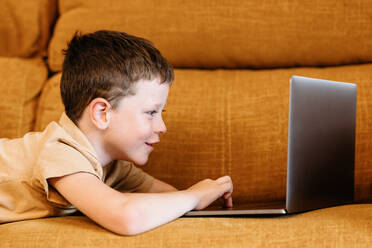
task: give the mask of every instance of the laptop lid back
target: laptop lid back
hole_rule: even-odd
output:
[[[295,76],[291,77],[288,148],[287,190],[286,208],[289,213],[298,212],[351,203],[354,197],[354,166],[356,111],[356,84],[343,83]]]

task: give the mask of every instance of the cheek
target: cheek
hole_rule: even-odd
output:
[[[140,119],[136,121],[135,125],[133,128],[133,130],[136,130],[137,135],[141,138],[147,138],[152,135],[152,121],[147,118],[140,118]]]

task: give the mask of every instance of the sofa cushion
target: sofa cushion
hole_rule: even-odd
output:
[[[167,0],[156,1],[142,0],[137,1],[65,0],[60,0],[60,16],[49,48],[50,66],[55,71],[60,71],[63,58],[61,52],[76,30],[91,32],[101,29],[118,30],[150,39],[175,67],[200,68],[252,68],[275,67],[333,65],[366,62],[372,62],[372,2],[360,0],[338,1],[308,1],[298,0],[292,1],[260,0],[242,1],[238,0],[228,1],[209,0],[197,1]]]
[[[64,111],[64,108],[60,92],[60,86],[61,72],[48,79],[42,91],[40,98],[40,102],[38,110],[37,110],[35,127],[35,131],[41,131],[52,121],[57,121],[60,119],[61,115]]]
[[[0,57],[0,88],[3,96],[0,99],[0,138],[14,138],[23,136],[26,133],[33,130],[34,126],[38,100],[41,90],[47,78],[47,69],[43,61],[39,58],[31,59],[9,58]]]
[[[100,227],[86,217],[76,216],[23,221],[19,222],[0,225],[0,238],[2,246],[16,248],[25,246],[30,247],[50,247],[52,243],[54,247],[97,247],[101,248],[124,247],[203,247],[207,248],[214,247],[297,247],[368,247],[372,242],[372,204],[364,205],[353,205],[328,208],[289,216],[260,218],[256,217],[242,218],[182,218],[143,234],[132,237],[123,237],[112,233]]]
[[[2,0],[0,3],[0,56],[9,56],[30,57],[36,54],[46,54],[46,47],[50,37],[51,27],[56,17],[57,12],[56,10],[57,0],[42,0],[24,1]]]
[[[235,186],[234,199],[239,202],[262,201],[276,201],[284,199],[286,188],[286,175],[289,98],[289,80],[292,75],[297,75],[356,83],[358,88],[355,182],[355,199],[359,201],[372,201],[372,155],[370,147],[372,146],[372,114],[368,114],[372,109],[372,64],[367,65],[321,68],[305,68],[270,70],[175,70],[175,82],[171,88],[164,118],[168,130],[151,155],[148,164],[144,169],[152,175],[183,189],[202,179],[231,175]],[[42,130],[50,121],[58,119],[63,110],[59,94],[60,73],[48,81],[43,91],[38,112],[37,129]]]

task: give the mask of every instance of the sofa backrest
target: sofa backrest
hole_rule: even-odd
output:
[[[228,1],[212,0],[191,1],[173,0],[103,1],[99,0],[59,0],[60,16],[49,48],[50,64],[53,71],[60,71],[63,58],[61,51],[76,30],[90,32],[100,29],[111,29],[125,32],[150,39],[170,61],[175,67],[192,68],[263,68],[305,66],[320,66],[372,62],[372,2],[363,0],[322,1],[308,0],[281,1],[273,0]]]
[[[355,199],[359,201],[372,201],[371,185],[372,179],[371,165],[372,161],[371,149],[372,117],[369,113],[372,108],[372,64],[367,65],[343,66],[328,68],[302,68],[267,70],[204,70],[176,69],[175,74],[176,81],[171,88],[164,118],[168,132],[160,137],[161,141],[150,156],[149,162],[143,169],[158,178],[170,183],[180,189],[184,189],[205,178],[215,178],[225,175],[231,175],[235,186],[234,199],[238,202],[263,201],[275,201],[284,199],[286,192],[286,176],[288,133],[289,89],[289,80],[292,75],[297,75],[358,83],[357,127],[355,165]],[[60,72],[49,79],[41,95],[37,118],[37,130],[42,130],[50,121],[58,120],[63,110],[59,89]]]
[[[24,0],[19,1],[3,0],[0,3],[0,56],[11,57],[18,57],[27,58],[37,56],[46,56],[46,50],[50,37],[52,26],[56,18],[57,10],[57,0],[34,0],[30,1]]]
[[[24,134],[33,130],[36,118],[37,107],[39,102],[39,97],[48,75],[48,71],[42,59],[40,58],[35,58],[25,59],[13,57],[12,58],[0,57],[0,87],[1,91],[0,104],[0,138],[15,138],[22,137]]]

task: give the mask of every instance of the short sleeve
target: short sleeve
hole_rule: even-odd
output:
[[[132,163],[125,161],[118,160],[108,165],[103,168],[103,179],[106,184],[111,187],[119,191],[124,192],[148,192],[153,184],[154,178],[145,172],[141,169],[137,167]]]
[[[80,152],[74,148],[64,143],[58,142],[53,142],[53,143],[46,145],[41,152],[39,157],[34,168],[34,178],[39,184],[45,192],[47,199],[51,202],[64,206],[70,206],[66,199],[59,194],[54,188],[49,185],[47,180],[50,178],[66,176],[80,172],[84,172],[92,174],[100,178],[97,172],[94,167],[88,159]]]

